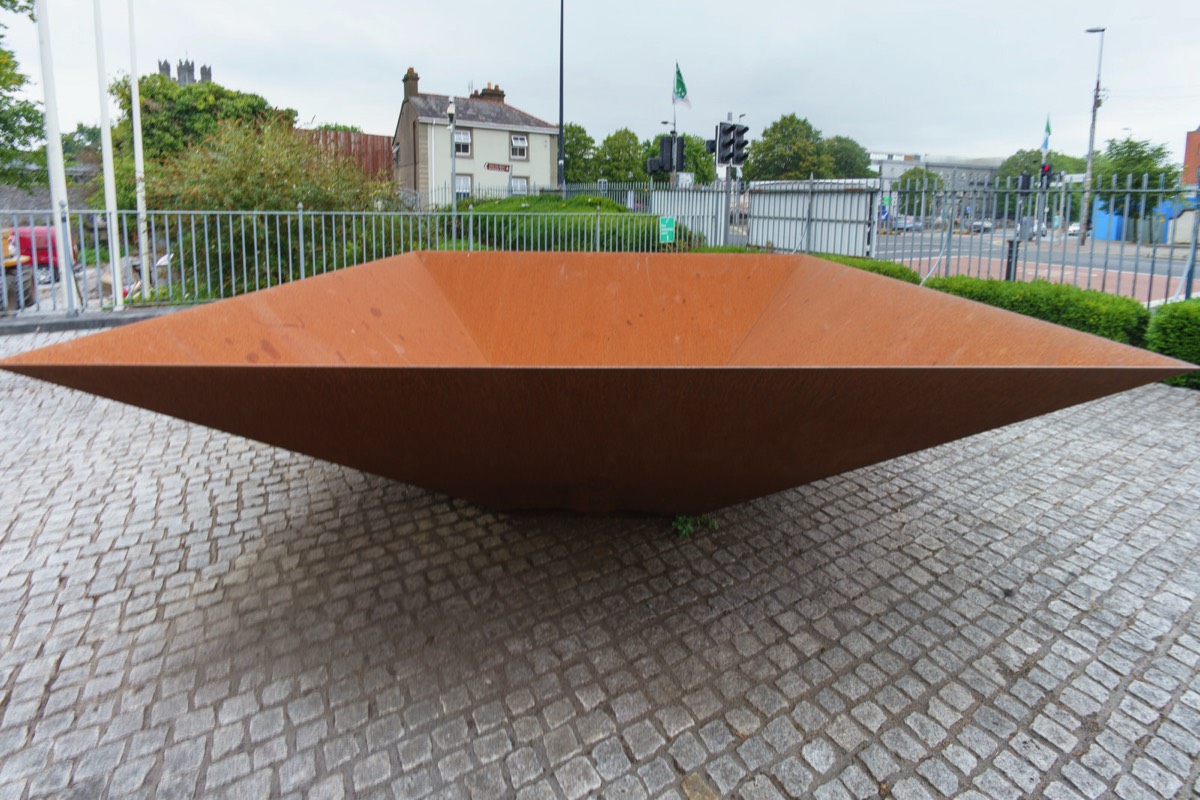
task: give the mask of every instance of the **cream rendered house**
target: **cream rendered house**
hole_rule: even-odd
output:
[[[457,197],[487,197],[530,193],[537,187],[556,185],[557,127],[505,103],[505,93],[492,84],[466,98],[418,92],[419,75],[410,67],[404,78],[404,98],[393,140],[393,167],[397,190],[415,195],[428,205],[444,205],[450,202],[451,164],[451,136],[447,111],[452,99],[455,107],[454,153]]]

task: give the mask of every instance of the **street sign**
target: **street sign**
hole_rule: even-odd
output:
[[[884,221],[888,220],[889,214],[889,205],[888,200],[886,197],[883,204],[880,209],[880,219]]]
[[[675,217],[659,217],[659,229],[660,243],[664,244],[676,242]]]

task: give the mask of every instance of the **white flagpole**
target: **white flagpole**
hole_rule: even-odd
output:
[[[136,204],[137,208],[138,254],[141,276],[142,296],[144,300],[149,300],[150,282],[150,270],[155,266],[146,260],[151,258],[148,249],[148,233],[145,188],[144,159],[140,107],[139,73],[137,68],[134,14],[134,0],[128,0],[130,53],[131,101],[131,119],[133,135]]]
[[[58,120],[55,85],[47,6],[46,0],[35,0],[35,15],[37,20],[43,85],[45,96],[45,109],[44,113],[49,181],[53,208],[52,212],[54,229],[56,233],[57,260],[61,275],[65,290],[67,313],[72,316],[77,315],[73,266],[70,262],[72,252],[69,226],[67,222],[69,212],[61,134]]]
[[[93,0],[100,109],[100,127],[108,248],[115,310],[124,309],[123,285],[120,248],[121,238],[117,223],[115,182],[107,89],[107,77],[105,65],[101,7],[100,0]]]

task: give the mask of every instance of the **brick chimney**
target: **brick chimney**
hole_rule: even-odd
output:
[[[404,89],[404,98],[408,99],[418,94],[418,86],[419,76],[412,67],[409,67],[403,79]]]
[[[479,99],[503,103],[505,99],[505,94],[500,88],[498,84],[494,86],[489,82],[486,88],[478,92]]]

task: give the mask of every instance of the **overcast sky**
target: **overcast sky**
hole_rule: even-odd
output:
[[[806,117],[826,136],[848,135],[870,150],[970,157],[1004,157],[1021,148],[1040,148],[1047,113],[1051,117],[1053,150],[1085,155],[1100,36],[1085,34],[1087,27],[1105,26],[1102,84],[1107,98],[1099,114],[1096,145],[1128,135],[1166,145],[1181,162],[1185,132],[1200,127],[1200,1],[1014,0],[993,3],[976,0],[846,0],[821,4],[778,0],[641,0],[565,0],[565,120],[582,124],[598,142],[617,128],[630,127],[642,138],[654,137],[673,113],[670,98],[676,61],[682,69],[693,107],[678,107],[678,129],[710,138],[715,123],[731,112],[751,127],[751,139],[786,112]],[[424,92],[460,94],[498,82],[510,104],[552,123],[558,120],[559,3],[552,0],[458,0],[447,2],[268,0],[135,0],[138,72],[154,73],[159,59],[211,65],[218,84],[262,95],[274,105],[296,108],[302,124],[346,123],[371,133],[392,134],[403,95],[401,77],[410,65],[419,72]],[[48,0],[58,100],[64,130],[99,120],[93,5],[89,0]],[[130,72],[128,0],[103,0],[106,68],[110,78]],[[43,99],[36,25],[26,18],[5,13],[8,42],[31,81],[30,96]]]

